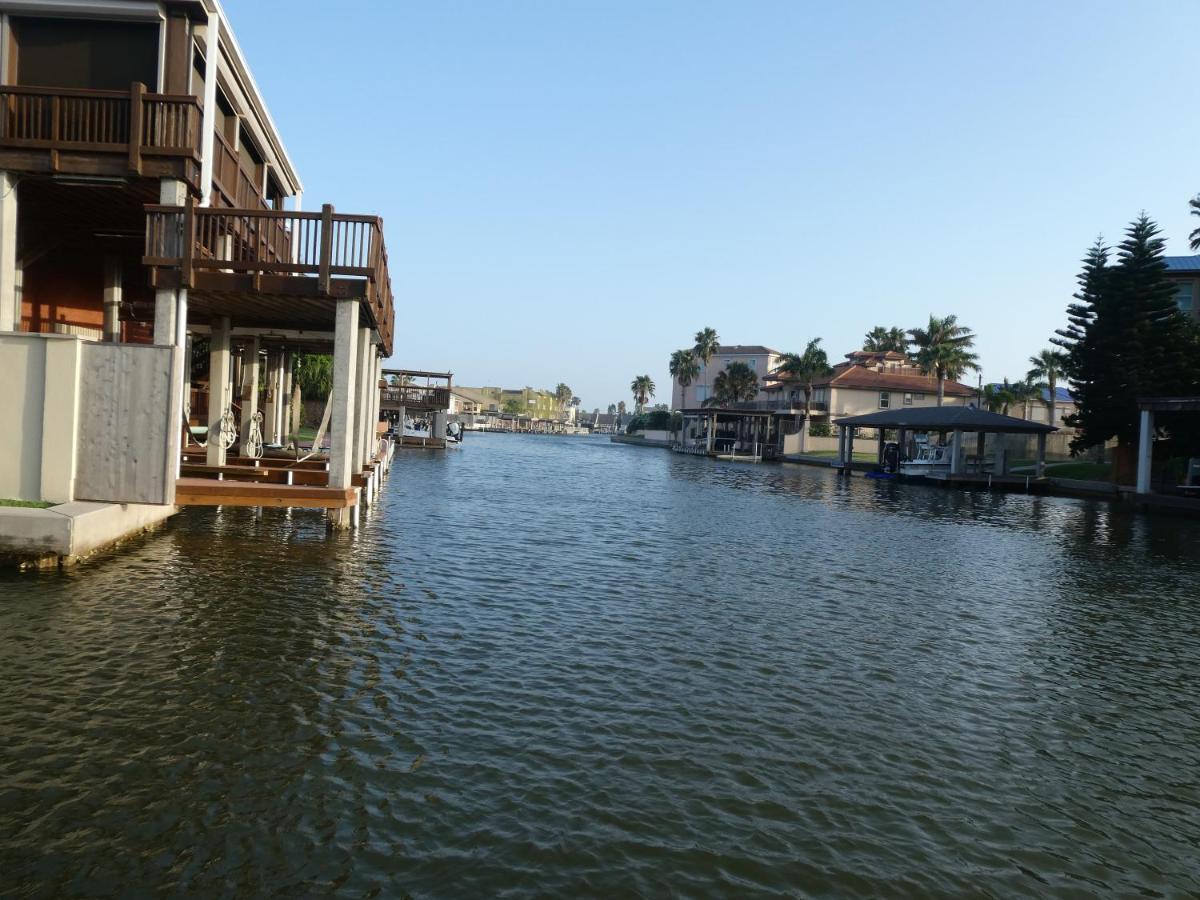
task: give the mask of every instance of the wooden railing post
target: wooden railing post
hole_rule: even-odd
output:
[[[141,148],[142,144],[144,97],[146,89],[145,85],[139,82],[134,82],[131,87],[130,95],[128,160],[128,168],[131,173],[138,175],[142,174]]]
[[[181,259],[180,267],[182,287],[189,289],[193,287],[193,255],[195,251],[195,198],[189,195],[183,213],[183,245],[180,251]]]
[[[322,226],[318,279],[318,289],[321,294],[326,296],[330,295],[331,279],[331,261],[333,230],[333,221],[334,207],[325,203],[322,207],[321,220]]]
[[[55,94],[51,99],[51,130],[50,139],[52,147],[49,154],[51,171],[58,172],[60,168],[60,160],[58,146],[61,139],[61,97]]]

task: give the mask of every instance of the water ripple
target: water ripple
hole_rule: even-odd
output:
[[[818,896],[1200,894],[1200,709],[1194,688],[1200,653],[1200,526],[1084,501],[951,491],[841,478],[824,469],[723,464],[591,440],[478,436],[460,454],[405,456],[360,532],[326,539],[319,514],[304,511],[188,510],[161,533],[74,572],[0,577],[0,868],[4,893],[27,898],[173,893],[456,897],[553,895]]]

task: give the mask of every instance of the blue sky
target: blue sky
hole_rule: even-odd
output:
[[[454,370],[458,383],[548,387],[565,380],[590,408],[626,399],[631,377],[648,372],[669,399],[668,355],[710,325],[729,343],[763,343],[786,352],[819,335],[834,359],[855,348],[872,325],[918,326],[931,314],[953,313],[976,331],[985,380],[1018,377],[1062,320],[1081,255],[1100,232],[1112,241],[1143,208],[1163,226],[1170,253],[1187,254],[1188,198],[1200,190],[1197,51],[1200,5],[1190,2],[830,3],[686,0],[508,0],[485,3],[344,1],[338,4],[226,0],[227,11],[305,184],[305,208],[332,201],[340,210],[384,215],[398,311],[397,365]]]

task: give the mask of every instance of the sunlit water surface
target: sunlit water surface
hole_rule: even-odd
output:
[[[361,531],[329,540],[315,511],[188,510],[160,533],[67,574],[0,575],[0,893],[17,896],[123,896],[165,893],[458,897],[512,896],[997,895],[1190,894],[1200,889],[1200,522],[1125,514],[1105,504],[842,480],[824,469],[723,464],[589,439],[473,436],[460,453],[404,455]]]

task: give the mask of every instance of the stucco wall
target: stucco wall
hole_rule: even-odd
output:
[[[726,359],[730,362],[740,361],[749,365],[759,378],[760,384],[765,376],[778,365],[778,354],[744,354],[724,353],[713,357],[708,366],[703,368],[695,382],[689,386],[685,395],[676,381],[672,378],[672,409],[698,408],[705,397],[711,396],[711,384],[718,374],[726,368]],[[761,400],[767,399],[766,395],[761,389],[756,399]]]
[[[0,333],[0,448],[0,498],[60,503],[71,500],[74,486],[78,419],[78,399],[80,338],[19,333]]]
[[[879,412],[879,389],[872,390],[836,387],[833,387],[833,401],[830,405],[832,419]],[[904,403],[904,391],[890,391],[891,401],[890,409],[922,407],[932,407],[937,405],[936,392],[922,394],[914,393],[913,403],[906,407]],[[943,405],[950,406],[962,406],[968,402],[968,398],[946,396]]]

